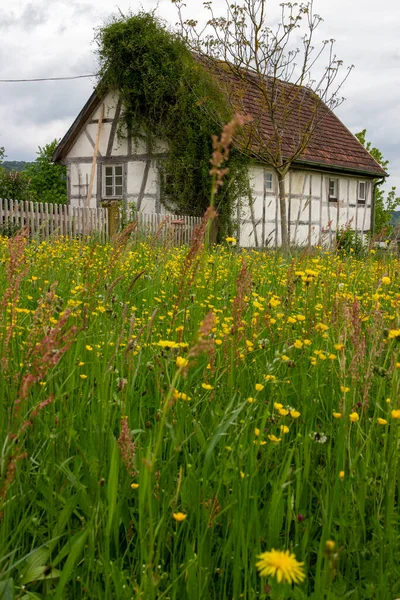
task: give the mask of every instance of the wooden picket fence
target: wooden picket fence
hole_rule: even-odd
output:
[[[202,219],[199,217],[176,215],[169,215],[157,213],[147,213],[139,212],[139,213],[128,215],[130,222],[137,222],[137,227],[135,228],[134,235],[156,237],[160,240],[170,242],[173,246],[185,245],[189,245],[191,240],[194,229],[200,224]]]
[[[77,237],[94,232],[104,241],[108,236],[108,211],[103,208],[84,208],[65,205],[27,201],[18,202],[6,199],[0,199],[0,227],[13,232],[19,229],[28,229],[31,236],[47,239],[53,236],[60,236]]]
[[[105,207],[91,208],[26,201],[19,202],[7,199],[0,199],[0,232],[11,234],[20,229],[27,229],[30,236],[45,239],[58,236],[79,237],[96,234],[102,242],[109,239],[110,232],[109,209]],[[142,237],[156,237],[173,245],[189,244],[195,227],[201,222],[201,218],[197,217],[151,213],[130,213],[119,216],[137,223],[132,235],[138,239]]]

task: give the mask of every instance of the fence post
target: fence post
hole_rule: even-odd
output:
[[[107,209],[108,217],[108,233],[110,238],[117,234],[120,228],[120,207],[118,201],[110,201],[106,204],[104,202],[103,207]]]

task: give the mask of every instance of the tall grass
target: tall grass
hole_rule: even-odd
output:
[[[334,599],[339,598],[393,600],[400,596],[399,449],[399,301],[399,260],[371,255],[364,260],[341,258],[318,249],[292,258],[254,252],[235,252],[229,243],[205,252],[201,247],[172,249],[122,238],[110,245],[63,240],[25,243],[24,238],[0,239],[1,338],[0,409],[0,598],[115,599]],[[288,549],[304,564],[305,583],[293,586],[258,577],[255,564],[261,551]]]

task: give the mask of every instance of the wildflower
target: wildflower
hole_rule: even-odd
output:
[[[188,360],[182,357],[178,356],[176,359],[176,366],[179,368],[183,368],[187,366],[188,364]]]
[[[296,340],[293,345],[294,345],[295,348],[300,349],[302,348],[303,344],[304,343],[300,340]]]
[[[252,397],[248,397],[250,398],[247,398],[247,402],[252,403],[256,400]]]
[[[377,420],[380,425],[385,425],[387,424],[387,420],[382,418],[378,418]]]
[[[266,381],[276,381],[276,376],[272,375],[264,375],[265,382]]]
[[[383,278],[382,276],[382,284],[386,285],[390,285],[391,281],[389,277],[388,276],[384,276]]]
[[[345,475],[345,470],[344,472],[343,470],[339,472],[339,477],[340,479],[344,479]]]
[[[339,351],[343,349],[344,349],[345,345],[341,343],[338,343],[334,345],[334,348],[338,351]]]
[[[225,240],[227,243],[231,243],[233,247],[234,246],[235,246],[237,242],[236,238],[232,237],[226,237]]]
[[[286,409],[282,408],[281,407],[278,411],[281,416],[287,416],[289,413],[290,412]]]
[[[255,388],[257,392],[262,391],[264,389],[264,385],[259,383],[257,383],[256,385],[255,383]]]
[[[290,410],[290,416],[295,419],[299,418],[301,414],[299,411],[295,410]]]
[[[342,413],[333,411],[333,417],[336,419],[338,419],[342,417]]]
[[[85,346],[85,347],[87,351],[91,351],[93,350],[92,346],[88,345]]]
[[[172,515],[175,520],[175,521],[179,522],[183,522],[187,517],[187,515],[181,512],[176,512],[178,513],[173,513],[173,515]]]
[[[394,329],[389,331],[388,336],[389,339],[400,339],[400,329]]]
[[[392,410],[391,414],[392,418],[396,419],[400,419],[400,410]]]
[[[280,403],[275,402],[274,404],[274,408],[277,410],[279,410],[283,408],[283,405]]]
[[[340,389],[342,393],[347,393],[350,389],[351,388],[342,385],[341,384]]]
[[[80,378],[82,379],[86,379],[87,377],[87,375],[85,374],[80,374]]]
[[[302,569],[303,562],[298,562],[295,556],[288,551],[278,551],[273,549],[269,552],[264,552],[256,557],[260,560],[255,564],[261,577],[266,577],[271,576],[276,577],[277,581],[290,584],[295,583],[300,583],[305,579],[305,575]]]
[[[268,434],[268,439],[273,442],[278,443],[281,441],[281,438],[279,438],[272,434],[270,434],[269,436]]]
[[[286,425],[282,425],[281,424],[280,429],[283,434],[287,434],[289,431],[289,427],[286,426]]]
[[[352,412],[349,416],[350,421],[353,423],[359,421],[359,417],[358,413],[354,412]]]
[[[212,390],[213,388],[213,386],[209,384],[203,383],[201,384],[203,389],[208,390]]]
[[[140,488],[139,487],[139,484],[137,483],[131,483],[131,486],[130,487],[135,490],[136,489]]]
[[[310,436],[315,442],[322,444],[326,443],[328,438],[327,437],[324,433],[317,432],[313,432]]]
[[[254,430],[255,436],[259,436],[260,432],[260,429],[256,428]]]
[[[330,554],[335,550],[336,546],[335,542],[332,540],[327,540],[325,544],[325,552],[328,554]]]

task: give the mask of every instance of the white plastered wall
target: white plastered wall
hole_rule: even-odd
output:
[[[287,174],[285,181],[287,200],[287,217],[290,224],[290,241],[292,245],[301,246],[321,244],[332,244],[336,233],[341,227],[349,227],[363,234],[370,230],[371,218],[371,205],[373,189],[373,181],[361,176],[341,175],[334,173],[294,169]],[[273,173],[273,190],[267,190],[265,184],[265,174],[273,171],[257,165],[250,168],[250,183],[252,190],[252,206],[246,198],[241,202],[238,228],[240,245],[244,247],[278,247],[281,243],[281,227],[277,180]],[[338,201],[334,202],[328,200],[330,178],[336,179],[338,188]],[[357,198],[359,181],[366,181],[366,204],[360,204]]]

